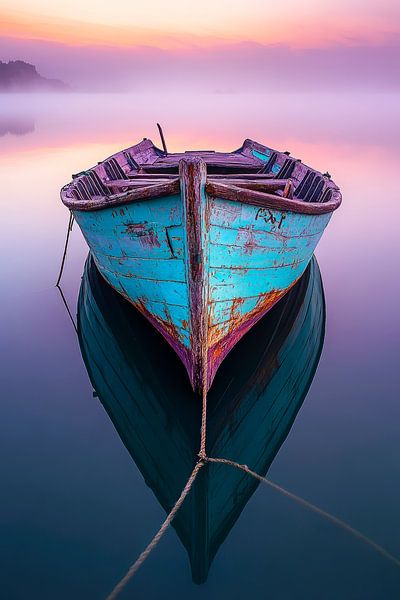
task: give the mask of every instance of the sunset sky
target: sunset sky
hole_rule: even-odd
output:
[[[137,81],[150,82],[149,69],[165,82],[165,69],[170,67],[173,78],[193,78],[192,65],[202,79],[215,86],[218,79],[216,69],[228,70],[221,82],[222,87],[232,85],[236,75],[245,74],[247,83],[270,73],[274,82],[290,79],[293,71],[301,68],[306,80],[317,80],[328,71],[330,79],[345,83],[374,80],[378,69],[377,85],[397,86],[396,65],[399,59],[400,37],[400,3],[396,0],[290,0],[274,3],[263,0],[254,0],[250,3],[236,0],[203,0],[197,3],[186,0],[153,0],[147,3],[123,0],[104,3],[93,0],[60,0],[56,2],[48,0],[2,0],[0,12],[0,60],[21,59],[33,62],[44,75],[61,77],[78,87],[85,83],[99,85],[104,84],[105,74],[110,82],[122,82],[135,77]]]

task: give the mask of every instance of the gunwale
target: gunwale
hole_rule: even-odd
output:
[[[196,157],[205,162],[207,168],[206,191],[212,197],[217,197],[230,201],[246,203],[265,208],[311,215],[317,215],[333,212],[340,206],[342,199],[341,192],[328,174],[323,174],[292,157],[291,162],[303,175],[303,179],[291,177],[285,178],[300,186],[309,173],[320,177],[323,184],[321,193],[330,190],[330,199],[326,201],[308,202],[296,197],[296,190],[293,198],[285,198],[278,194],[272,194],[262,190],[245,187],[247,179],[251,188],[252,183],[271,180],[278,177],[273,173],[260,173],[264,161],[256,157],[270,149],[252,140],[246,140],[239,149],[229,153],[210,151],[189,151],[182,153],[166,153],[145,138],[142,142],[112,155],[97,165],[73,177],[72,181],[65,185],[61,191],[61,200],[70,210],[85,211],[96,211],[160,197],[174,195],[180,192],[179,163]],[[110,194],[88,194],[88,198],[76,198],[73,194],[75,183],[94,171],[100,177],[102,187],[110,190]],[[125,179],[107,179],[105,167],[112,160],[116,161]],[[123,169],[117,159],[125,160],[128,155],[133,164],[128,165],[129,171]],[[288,160],[289,152],[271,151],[282,160]],[[134,188],[111,194],[113,188],[124,188],[124,183],[127,188]],[[229,171],[229,173],[210,172],[214,169]],[[234,184],[239,180],[244,181],[239,185]]]

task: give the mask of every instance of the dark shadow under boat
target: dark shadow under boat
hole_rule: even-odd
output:
[[[200,442],[200,402],[193,394],[183,366],[171,348],[145,318],[109,286],[98,273],[90,256],[86,264],[78,302],[78,327],[81,351],[93,386],[124,444],[163,508],[169,512],[175,503],[195,464]],[[314,257],[302,278],[286,295],[236,346],[222,365],[208,394],[207,455],[214,457],[222,457],[246,464],[261,475],[265,475],[288,433],[308,391],[316,370],[323,344],[325,324],[325,305],[321,276]],[[241,471],[216,463],[204,466],[172,524],[189,555],[193,580],[198,583],[205,582],[213,558],[260,482]]]

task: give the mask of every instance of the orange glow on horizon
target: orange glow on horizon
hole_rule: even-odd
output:
[[[338,43],[350,46],[358,43],[379,44],[392,32],[382,22],[379,26],[376,18],[364,18],[361,35],[358,21],[347,17],[346,21],[330,18],[324,23],[308,17],[302,22],[297,20],[287,21],[284,16],[278,17],[268,23],[268,28],[264,23],[260,26],[256,21],[243,30],[239,27],[228,27],[220,31],[197,33],[182,29],[173,30],[141,27],[136,25],[105,24],[65,18],[33,15],[13,11],[0,14],[0,37],[60,43],[69,46],[106,46],[116,48],[133,48],[143,46],[151,47],[162,50],[176,51],[196,48],[211,49],[225,44],[254,43],[263,45],[276,44],[300,48],[324,47]]]
[[[0,36],[19,39],[40,40],[50,42],[56,42],[71,46],[100,45],[104,46],[125,47],[141,46],[174,47],[174,40],[167,35],[160,32],[135,28],[88,23],[70,19],[57,19],[49,17],[41,17],[30,15],[22,15],[9,13],[0,15]]]

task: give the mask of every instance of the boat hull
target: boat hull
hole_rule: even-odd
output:
[[[156,327],[177,353],[187,369],[193,388],[198,391],[208,390],[220,364],[242,336],[291,288],[304,272],[332,213],[310,214],[265,208],[244,202],[223,199],[206,192],[205,173],[200,163],[183,164],[181,193],[137,201],[95,211],[72,211],[89,246],[97,267],[107,282],[127,299]]]

